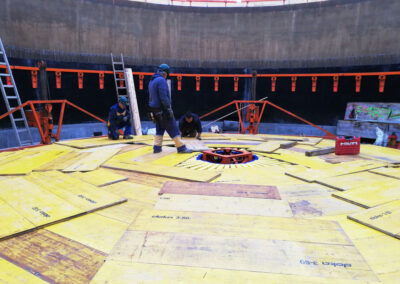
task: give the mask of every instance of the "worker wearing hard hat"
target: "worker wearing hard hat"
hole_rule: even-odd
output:
[[[158,153],[162,151],[163,136],[166,131],[173,140],[177,149],[177,153],[191,153],[192,151],[185,146],[180,137],[180,133],[171,107],[171,100],[166,79],[171,71],[167,64],[161,64],[158,68],[157,72],[152,76],[149,85],[149,108],[151,119],[156,125],[156,133],[154,141],[153,152]]]
[[[123,139],[133,139],[132,133],[132,129],[130,121],[130,114],[127,108],[128,104],[128,98],[121,96],[118,101],[118,103],[114,104],[110,109],[109,114],[107,126],[108,126],[108,135],[109,139],[115,140],[119,139],[120,135],[118,130],[124,128],[124,132]]]
[[[179,119],[179,128],[181,132],[181,136],[184,137],[195,137],[199,140],[201,140],[201,136],[202,130],[201,122],[198,116],[199,115],[194,114],[189,111]]]

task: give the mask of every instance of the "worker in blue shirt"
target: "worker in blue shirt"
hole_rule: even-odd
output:
[[[199,115],[194,114],[189,111],[179,119],[179,128],[181,132],[181,136],[184,137],[195,137],[199,140],[201,140],[201,136],[202,130],[201,122],[198,116]]]
[[[180,134],[171,106],[171,100],[166,79],[171,71],[167,64],[161,64],[158,68],[157,72],[152,76],[149,85],[149,109],[151,118],[156,126],[156,133],[154,141],[153,152],[158,153],[162,151],[163,136],[166,131],[174,142],[178,153],[191,153],[192,151],[185,146],[181,139]]]
[[[109,114],[107,126],[108,126],[108,135],[109,139],[115,140],[119,140],[119,129],[124,128],[124,132],[123,139],[133,139],[132,133],[132,129],[130,121],[130,113],[127,108],[128,104],[128,98],[121,96],[118,101],[118,103],[114,104],[110,109]]]

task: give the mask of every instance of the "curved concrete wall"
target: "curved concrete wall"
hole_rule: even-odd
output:
[[[109,52],[125,54],[129,64],[142,65],[156,65],[162,62],[184,67],[241,67],[259,68],[306,67],[391,64],[400,62],[400,1],[388,0],[331,0],[326,2],[279,7],[249,8],[196,8],[164,6],[132,2],[120,0],[114,6],[110,0],[0,0],[0,35],[14,57],[44,57],[55,60],[93,61],[109,63]]]

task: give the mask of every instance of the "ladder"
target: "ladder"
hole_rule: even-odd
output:
[[[111,52],[111,58],[113,70],[114,79],[116,90],[117,97],[118,101],[121,96],[122,96],[126,97],[129,102],[129,96],[128,96],[126,80],[124,72],[125,68],[124,62],[122,53],[119,58],[118,55],[116,59],[115,59],[113,54]],[[123,74],[122,78],[117,75],[121,73]],[[122,84],[120,83],[123,82]]]
[[[0,39],[0,65],[6,65],[6,73],[1,73],[3,71],[0,71],[0,87],[6,106],[7,112],[11,111],[20,105],[21,105],[21,101],[6,54],[1,38]],[[22,108],[14,112],[9,115],[14,132],[16,137],[17,143],[20,147],[22,146],[33,145],[33,141],[32,137],[26,118],[23,108]],[[10,81],[11,84],[6,83]]]

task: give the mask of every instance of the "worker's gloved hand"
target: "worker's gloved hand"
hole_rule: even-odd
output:
[[[127,117],[129,116],[125,116],[124,118],[123,116],[123,122],[127,122],[129,118]]]
[[[173,119],[174,118],[174,114],[172,110],[173,109],[168,108],[170,109],[167,109],[167,116],[169,119]]]
[[[196,139],[198,140],[202,140],[200,136],[197,136]]]

